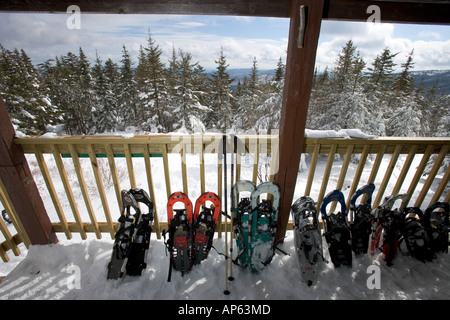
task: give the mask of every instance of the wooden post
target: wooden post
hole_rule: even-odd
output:
[[[28,165],[22,147],[14,142],[15,132],[10,120],[4,101],[0,95],[0,178],[20,220],[29,239],[32,244],[40,244],[57,243],[58,240],[51,223]]]
[[[279,241],[284,238],[292,203],[303,145],[307,113],[314,71],[316,53],[324,4],[324,0],[294,0],[291,5],[290,16],[290,25],[286,69],[280,124],[279,145],[279,167],[274,180],[281,188],[281,198],[277,232],[275,241]]]

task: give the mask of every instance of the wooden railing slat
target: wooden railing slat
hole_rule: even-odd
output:
[[[207,190],[205,167],[205,154],[217,153],[223,135],[173,136],[138,136],[131,138],[123,138],[119,136],[102,137],[78,136],[53,139],[27,138],[14,139],[16,143],[22,146],[25,153],[34,154],[60,221],[52,224],[56,232],[65,232],[67,239],[71,238],[73,232],[80,233],[84,239],[87,233],[95,233],[99,239],[104,232],[114,235],[119,223],[112,221],[108,202],[97,158],[107,158],[118,205],[121,211],[120,183],[116,163],[116,157],[125,158],[127,171],[131,187],[138,187],[135,175],[136,158],[143,158],[144,162],[149,193],[154,205],[154,217],[153,230],[160,240],[162,230],[167,229],[167,223],[158,221],[158,210],[165,213],[165,209],[157,208],[152,174],[151,157],[162,157],[167,198],[171,193],[169,158],[170,153],[181,154],[182,191],[189,193],[188,176],[186,160],[188,152],[197,154],[199,159],[200,191],[215,191],[222,200],[223,188],[223,160],[217,160],[217,190]],[[343,189],[352,154],[361,154],[360,159],[354,175],[347,200],[348,206],[350,197],[358,188],[369,154],[376,154],[375,160],[371,166],[368,180],[363,183],[375,182],[379,169],[385,155],[392,154],[387,168],[375,192],[374,207],[381,202],[388,185],[393,182],[392,176],[400,155],[407,155],[391,194],[400,192],[417,154],[423,154],[406,193],[415,201],[414,205],[421,206],[433,183],[444,159],[450,153],[450,140],[446,138],[400,138],[385,137],[371,140],[356,139],[308,138],[304,140],[303,153],[312,153],[304,195],[310,195],[314,180],[319,154],[329,154],[322,180],[317,201],[319,208],[329,185],[328,181],[333,167],[335,154],[345,154],[335,189]],[[239,138],[245,146],[245,153],[251,154],[254,160],[250,173],[253,181],[258,184],[258,171],[260,163],[260,154],[271,154],[269,180],[272,180],[277,167],[278,151],[277,137],[265,135],[247,135]],[[47,165],[43,154],[52,154],[75,218],[75,222],[67,222]],[[81,157],[89,158],[105,215],[101,220],[93,208],[80,161]],[[71,157],[90,220],[83,223],[62,157]],[[6,251],[11,250],[16,254],[21,252],[16,246],[27,237],[16,227],[18,235],[4,234],[6,240],[0,246],[0,257],[5,260],[9,259]],[[440,179],[430,204],[439,200],[447,188],[450,177],[449,167]],[[414,192],[433,153],[438,155],[418,196],[414,196]],[[235,154],[234,180],[239,181],[241,173],[241,155]],[[222,218],[216,228],[220,238],[224,229]],[[445,202],[450,200],[450,192],[443,196]],[[407,206],[407,200],[401,206]],[[330,209],[335,210],[335,203]],[[0,222],[0,229],[4,230]]]

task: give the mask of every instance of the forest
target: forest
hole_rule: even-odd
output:
[[[0,93],[5,101],[13,124],[17,130],[29,135],[39,135],[49,132],[77,135],[111,133],[132,130],[143,134],[178,132],[182,133],[235,132],[271,133],[278,129],[282,101],[285,67],[281,56],[273,76],[261,75],[256,57],[252,60],[249,75],[232,87],[233,80],[227,71],[229,67],[223,47],[215,62],[217,66],[214,72],[206,72],[199,62],[194,60],[190,53],[174,47],[170,61],[162,62],[162,50],[149,33],[146,46],[141,46],[136,64],[124,45],[119,63],[108,59],[104,62],[98,54],[94,63],[89,62],[82,48],[76,53],[69,52],[65,55],[57,56],[35,66],[26,52],[22,49],[9,50],[0,45]],[[307,121],[307,129],[332,130],[357,128],[368,134],[379,136],[450,136],[450,95],[436,93],[437,82],[432,86],[415,85],[411,72],[414,67],[414,51],[410,52],[405,62],[398,66],[392,61],[399,53],[392,52],[387,46],[372,62],[367,62],[361,57],[355,44],[350,39],[342,48],[331,68],[315,72]]]

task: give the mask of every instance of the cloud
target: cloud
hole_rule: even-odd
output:
[[[344,22],[335,22],[323,21],[317,54],[316,63],[321,71],[327,66],[332,69],[338,55],[347,41],[351,39],[356,46],[360,54],[364,59],[367,66],[370,66],[374,58],[381,53],[384,48],[388,47],[392,53],[399,53],[394,59],[398,71],[401,67],[401,64],[405,62],[410,52],[414,49],[413,60],[415,64],[414,69],[415,70],[450,69],[450,40],[442,40],[441,34],[434,32],[422,31],[419,35],[422,37],[428,34],[429,40],[407,38],[396,34],[396,24],[383,23]]]
[[[153,38],[163,51],[163,61],[167,64],[171,56],[173,47],[191,53],[194,60],[207,69],[214,69],[218,66],[213,61],[218,59],[222,46],[230,68],[250,68],[255,56],[260,69],[275,69],[280,57],[285,58],[287,46],[288,20],[238,17],[194,16],[170,15],[109,15],[81,14],[81,30],[69,30],[66,26],[66,21],[70,14],[20,14],[0,13],[0,43],[7,49],[24,49],[35,64],[56,56],[65,55],[70,51],[76,54],[81,46],[90,60],[94,62],[96,50],[103,61],[110,58],[119,63],[122,53],[122,45],[125,45],[136,66],[140,46],[146,46],[149,30]],[[400,52],[395,61],[399,67],[406,59],[406,55],[414,48],[415,70],[436,69],[450,69],[450,38],[434,29],[428,33],[427,29],[415,33],[416,38],[396,35],[396,24],[323,21],[322,25],[316,63],[321,68],[333,66],[338,54],[349,39],[354,42],[367,65],[387,46],[394,52]]]

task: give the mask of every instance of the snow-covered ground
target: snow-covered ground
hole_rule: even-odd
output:
[[[148,259],[148,266],[140,277],[125,277],[118,281],[106,279],[107,267],[111,254],[112,240],[66,241],[52,245],[30,247],[26,258],[0,284],[0,299],[144,299],[217,300],[314,299],[450,299],[450,255],[439,254],[433,262],[423,263],[409,256],[398,255],[394,261],[394,266],[387,267],[380,254],[373,257],[366,255],[354,259],[352,268],[344,267],[336,269],[331,263],[324,264],[317,284],[311,288],[301,281],[297,259],[294,252],[292,231],[289,231],[281,248],[291,255],[278,254],[262,273],[254,274],[233,265],[234,281],[227,282],[230,295],[224,295],[225,284],[225,258],[212,250],[207,260],[194,267],[191,272],[182,276],[180,272],[173,271],[171,282],[167,282],[169,259],[165,254],[165,247],[162,240],[152,239]],[[224,252],[224,239],[215,238],[214,243],[218,251]],[[324,250],[324,257],[329,260],[328,251]],[[374,287],[378,280],[379,288]]]
[[[398,255],[392,267],[387,267],[383,261],[381,255],[359,257],[354,259],[352,268],[335,269],[331,263],[324,264],[317,285],[309,287],[301,281],[295,250],[292,231],[288,231],[285,241],[280,247],[291,255],[277,254],[269,266],[260,274],[254,274],[233,265],[235,281],[227,283],[231,293],[228,297],[223,294],[225,287],[225,258],[212,250],[207,260],[182,277],[179,272],[173,271],[171,283],[167,282],[169,259],[166,255],[163,240],[157,240],[153,234],[146,268],[141,277],[126,277],[119,281],[106,280],[106,268],[110,259],[113,242],[109,234],[103,234],[102,239],[96,239],[91,233],[87,241],[81,241],[76,234],[72,240],[66,240],[65,234],[58,234],[60,241],[57,245],[33,246],[28,250],[21,244],[22,256],[14,257],[10,251],[11,261],[0,265],[0,275],[7,275],[0,285],[0,299],[195,299],[244,299],[248,300],[259,299],[450,299],[450,255],[439,254],[433,262],[422,263],[409,256]],[[166,208],[166,192],[161,158],[152,158],[152,170],[159,220],[167,221]],[[92,203],[98,221],[105,222],[103,210],[90,165],[89,159],[80,159]],[[99,166],[102,173],[112,218],[115,222],[120,214],[106,159],[99,159]],[[198,155],[187,155],[189,197],[194,201],[200,194],[200,173],[198,169]],[[89,223],[89,218],[77,180],[71,159],[63,159],[83,221]],[[58,218],[34,158],[30,157],[29,162],[51,220],[57,222]],[[52,157],[45,155],[62,206],[69,222],[75,221],[70,214],[71,210]],[[217,156],[205,154],[205,168],[207,173],[206,190],[217,190]],[[180,157],[169,155],[171,186],[172,192],[182,190]],[[319,159],[310,196],[317,199],[327,159]],[[303,195],[309,168],[309,159],[302,159],[303,172],[299,173],[294,200]],[[134,170],[138,186],[148,190],[143,159],[134,158]],[[121,189],[128,189],[130,185],[125,159],[117,158],[116,163]],[[339,175],[343,160],[335,160],[326,191],[334,191]],[[347,198],[357,164],[351,162],[342,190]],[[241,179],[251,179],[253,162],[251,158],[243,158]],[[400,193],[405,193],[421,155],[415,157]],[[374,184],[378,188],[391,158],[386,154]],[[423,210],[428,204],[442,176],[438,176],[423,203]],[[370,164],[366,164],[359,186],[366,184],[371,168]],[[405,157],[401,155],[391,178],[395,182]],[[220,253],[225,251],[224,238],[215,238],[214,245]],[[416,198],[425,180],[421,179],[412,198]],[[378,275],[380,289],[374,288],[370,285]],[[388,185],[385,195],[391,194],[394,183]],[[324,255],[329,260],[328,252],[325,246]]]

